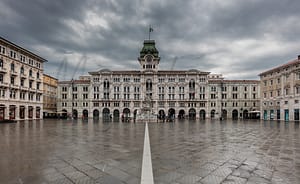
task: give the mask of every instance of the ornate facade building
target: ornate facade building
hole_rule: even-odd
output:
[[[261,104],[262,118],[266,120],[283,120],[288,121],[290,120],[295,121],[299,121],[299,112],[300,106],[299,102],[300,98],[300,55],[298,58],[287,63],[264,72],[259,74],[261,81]]]
[[[0,120],[9,119],[21,120],[30,119],[41,119],[41,112],[43,112],[43,100],[42,96],[43,92],[43,83],[42,79],[43,73],[43,63],[47,61],[43,58],[1,37],[0,38]]]
[[[47,118],[56,117],[57,113],[57,91],[58,79],[46,74],[43,74],[43,117]]]
[[[197,118],[201,119],[210,118],[214,119],[225,118],[246,118],[250,117],[252,112],[257,113],[260,109],[260,85],[259,81],[253,80],[226,80],[220,75],[213,75],[209,72],[205,72],[193,69],[191,70],[159,70],[160,59],[158,50],[156,49],[154,40],[145,40],[138,59],[140,66],[140,70],[112,71],[108,69],[103,69],[99,71],[89,72],[89,75],[73,81],[60,81],[58,87],[58,111],[66,112],[70,116],[76,117],[113,118],[127,117],[136,118],[140,115],[146,101],[150,103],[151,113],[160,118],[188,118],[193,119]]]

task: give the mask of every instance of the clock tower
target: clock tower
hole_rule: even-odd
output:
[[[155,46],[155,41],[153,40],[145,40],[144,43],[142,50],[140,52],[140,57],[139,55],[138,60],[139,62],[141,67],[141,71],[158,71],[158,65],[160,60],[159,53]]]

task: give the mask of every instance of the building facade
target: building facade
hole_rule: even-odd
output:
[[[43,74],[43,117],[46,118],[56,117],[57,113],[57,106],[56,108],[57,102],[57,91],[58,79],[46,74]]]
[[[38,119],[42,118],[43,106],[43,84],[42,80],[43,72],[43,63],[47,61],[39,56],[7,40],[1,37],[0,38],[0,120],[9,119],[21,120],[30,119]]]
[[[300,106],[299,102],[300,98],[300,55],[298,58],[283,65],[274,68],[259,74],[261,83],[261,109],[262,119],[268,120],[272,120],[299,121],[299,112]]]
[[[99,71],[89,72],[90,77],[85,80],[63,81],[58,84],[58,102],[57,106],[59,111],[67,112],[69,116],[73,114],[74,117],[92,117],[113,118],[128,117],[135,118],[142,112],[146,102],[150,104],[151,112],[160,118],[178,118],[203,119],[210,118],[214,119],[225,118],[248,118],[250,113],[259,111],[260,105],[260,85],[259,81],[251,80],[226,80],[220,75],[212,74],[194,69],[190,70],[159,70],[160,57],[155,45],[155,40],[145,40],[138,61],[140,65],[140,70],[112,71],[108,69],[104,69]]]

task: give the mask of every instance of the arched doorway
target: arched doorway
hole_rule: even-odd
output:
[[[115,109],[113,112],[113,120],[114,122],[118,122],[120,117],[120,113],[118,109]]]
[[[193,108],[192,107],[189,111],[189,119],[194,119],[192,120],[196,119],[196,110]]]
[[[33,118],[33,108],[34,107],[30,106],[28,108],[28,118],[31,118],[29,119]]]
[[[206,114],[205,110],[201,109],[203,110],[200,110],[200,120],[205,120],[206,116]]]
[[[157,118],[161,119],[165,119],[165,114],[164,110],[159,110],[159,117]]]
[[[99,119],[99,114],[100,114],[98,109],[95,109],[93,112],[93,118],[95,119]]]
[[[5,118],[5,105],[1,104],[0,105],[0,120],[4,120]]]
[[[248,110],[244,110],[243,113],[243,119],[248,119]]]
[[[215,110],[211,110],[210,116],[212,119],[215,118]]]
[[[128,122],[130,119],[130,110],[128,108],[124,108],[126,109],[123,109],[122,121],[124,121]]]
[[[88,110],[84,109],[82,113],[83,114],[82,117],[84,118],[88,118]]]
[[[102,116],[103,120],[109,120],[110,118],[110,110],[108,108],[104,108],[102,112]]]
[[[73,111],[72,117],[73,115],[73,119],[77,119],[78,117],[78,112],[75,108]]]
[[[175,118],[175,109],[172,108],[168,110],[168,115],[167,119],[170,121],[173,121]]]
[[[227,119],[227,110],[223,109],[222,112],[222,116],[221,114],[222,119]]]
[[[235,108],[232,112],[232,119],[236,120],[237,118],[238,120],[238,112]]]
[[[65,109],[62,110],[61,118],[67,119],[68,113],[67,115],[67,110]]]
[[[117,109],[116,108],[113,112],[113,117],[115,118],[119,118],[120,114],[119,110]]]
[[[183,119],[185,116],[185,111],[183,109],[179,111],[178,117],[179,119]]]

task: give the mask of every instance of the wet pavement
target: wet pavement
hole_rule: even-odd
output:
[[[198,183],[203,184],[226,183],[281,183],[300,183],[300,136],[299,123],[292,123],[261,121],[208,121],[177,121],[173,123],[149,123],[149,132],[154,183],[177,183],[181,184]],[[34,184],[69,184],[76,183],[80,184],[109,183],[141,183],[141,174],[145,126],[145,123],[104,123],[100,121],[91,120],[87,122],[66,120],[41,120],[20,122],[13,124],[0,124],[0,183],[11,184],[21,184],[25,183]]]

